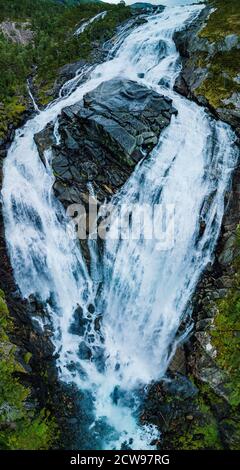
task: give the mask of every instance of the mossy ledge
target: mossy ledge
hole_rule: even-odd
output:
[[[240,19],[239,0],[231,0],[227,2],[223,0],[209,0],[208,2],[214,10],[203,28],[199,33],[199,37],[207,39],[209,43],[213,44],[212,53],[206,55],[202,61],[202,67],[208,68],[208,74],[201,84],[196,90],[197,95],[204,95],[208,100],[210,104],[216,108],[225,105],[230,107],[235,105],[230,100],[233,93],[240,93],[240,84],[238,79],[240,58],[240,42],[239,31]],[[229,99],[229,103],[223,101]]]
[[[240,40],[239,31],[240,17],[239,4],[238,0],[207,0],[204,8],[197,19],[185,30],[175,33],[175,42],[182,58],[183,67],[181,73],[177,79],[175,85],[175,90],[200,104],[204,106],[208,106],[211,111],[217,117],[233,126],[237,133],[240,133],[240,113],[239,102],[240,90],[239,69],[238,65],[240,60]]]

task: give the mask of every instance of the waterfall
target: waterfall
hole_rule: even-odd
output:
[[[94,22],[104,18],[107,14],[107,11],[103,11],[105,12],[101,12],[96,15],[88,20],[82,23],[77,29],[74,34],[76,36],[78,36],[86,30],[88,26]]]
[[[33,95],[32,91],[31,90],[30,81],[28,78],[27,83],[27,87],[28,93],[33,105],[35,111],[38,112],[40,111],[38,106]]]
[[[177,333],[180,323],[189,316],[188,305],[200,276],[207,264],[211,261],[219,233],[224,210],[224,194],[230,182],[237,155],[234,145],[234,134],[229,126],[211,118],[204,109],[176,94],[173,90],[175,80],[180,71],[180,63],[173,39],[173,34],[195,19],[202,9],[202,5],[170,7],[161,12],[146,17],[147,22],[120,36],[107,60],[90,71],[88,78],[75,89],[65,85],[66,93],[18,130],[4,165],[4,179],[2,192],[6,239],[16,282],[24,298],[34,295],[43,303],[50,316],[54,331],[54,344],[59,356],[58,363],[60,379],[77,384],[86,399],[84,435],[79,436],[79,448],[113,448],[154,449],[153,440],[159,437],[158,430],[153,426],[141,426],[139,422],[139,410],[146,385],[163,377],[178,341]],[[122,77],[137,81],[172,99],[178,114],[161,136],[157,145],[148,158],[139,163],[132,175],[113,200],[116,210],[122,206],[126,212],[132,204],[147,205],[161,204],[165,207],[170,204],[173,208],[174,238],[172,245],[163,250],[154,239],[114,239],[112,235],[116,227],[112,221],[102,256],[98,253],[96,243],[89,241],[92,263],[90,275],[77,241],[68,236],[69,222],[60,203],[55,198],[52,189],[54,178],[51,169],[51,152],[46,153],[47,165],[43,165],[34,142],[34,135],[52,121],[58,138],[57,119],[62,109],[81,100],[84,94],[94,89],[101,83],[115,77]],[[83,317],[89,324],[88,333],[81,337],[70,332],[75,310],[80,308]],[[92,351],[92,360],[79,357],[79,347],[84,341]],[[102,317],[100,331],[96,331],[94,324],[98,316]],[[206,225],[200,237],[199,230],[201,218]]]

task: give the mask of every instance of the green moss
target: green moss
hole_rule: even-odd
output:
[[[229,291],[227,296],[217,302],[218,313],[216,315],[214,319],[214,325],[211,331],[211,341],[217,353],[216,360],[219,367],[226,373],[229,378],[229,383],[228,385],[230,397],[230,402],[233,407],[240,405],[240,257],[238,256],[234,261],[233,266],[235,273],[232,282],[232,287]],[[240,247],[240,226],[238,226],[236,230],[236,247]]]
[[[56,436],[56,426],[50,421],[47,413],[43,409],[38,416],[34,419],[26,419],[25,414],[21,418],[20,423],[17,423],[17,429],[11,432],[0,432],[0,447],[2,446],[3,449],[8,449],[15,450],[19,449],[24,450],[40,450],[49,449],[52,443]],[[17,418],[17,414],[15,418]]]
[[[191,421],[189,421],[182,419],[181,432],[173,437],[174,448],[182,450],[201,450],[214,449],[218,450],[222,448],[217,421],[209,405],[209,401],[206,397],[205,390],[201,388],[198,383],[199,395],[194,399],[194,405],[195,411]]]
[[[208,100],[210,104],[216,108],[223,105],[222,101],[230,97],[235,92],[240,92],[240,85],[235,80],[236,77],[239,71],[240,55],[240,50],[234,48],[228,52],[220,52],[214,55],[210,60],[210,65],[208,68],[208,75],[207,77],[197,90],[197,95],[204,95]],[[201,66],[205,66],[203,62]],[[209,60],[205,62],[209,62]]]
[[[207,38],[211,41],[217,41],[221,38],[223,38],[231,34],[239,34],[240,13],[239,6],[239,0],[208,0],[208,2],[215,10],[211,15],[206,25],[201,32],[199,36]]]
[[[214,327],[211,333],[212,343],[217,352],[216,361],[220,368],[226,372],[229,378],[229,382],[227,386],[229,389],[229,400],[232,406],[238,406],[240,403],[240,298],[239,287],[236,287],[231,290],[226,298],[218,302],[218,312],[214,320]]]
[[[32,354],[29,352],[27,352],[24,356],[24,361],[26,364],[30,364],[29,363],[32,357]]]
[[[190,428],[190,431],[179,437],[178,442],[178,448],[182,450],[208,450],[206,449],[213,450],[218,450],[222,448],[219,441],[219,437],[218,430],[216,422],[211,422],[211,423],[201,426],[195,425]]]
[[[24,96],[19,97],[15,96],[11,98],[4,99],[0,108],[0,138],[3,138],[6,134],[9,124],[16,126],[20,123],[23,114],[26,109],[26,103],[24,103]]]
[[[199,383],[199,388],[201,400],[207,403],[212,413],[217,414],[219,432],[223,436],[225,433],[225,437],[223,441],[223,447],[226,448],[226,447],[232,450],[240,450],[240,412],[239,407],[234,406],[230,405],[221,397],[216,394],[207,384]]]
[[[41,78],[37,77],[36,77],[34,81],[35,85],[38,90],[38,94],[37,99],[38,97],[38,103],[43,107],[48,105],[53,99],[53,97],[49,91],[53,85],[53,83],[49,81],[49,82],[42,81]]]
[[[234,92],[240,92],[240,84],[235,80],[239,72],[240,50],[236,47],[228,51],[221,52],[221,47],[219,47],[219,52],[212,54],[203,58],[201,53],[201,67],[209,69],[207,77],[196,90],[197,95],[202,95],[206,97],[211,105],[216,108],[223,106],[223,100],[230,98]],[[216,9],[210,16],[205,26],[199,34],[199,36],[207,39],[210,43],[214,42],[218,45],[227,36],[231,34],[235,34],[239,35],[240,13],[239,6],[239,0],[230,0],[227,2],[224,0],[209,0],[209,3]],[[228,108],[234,108],[230,103]]]
[[[18,450],[16,449],[28,450],[47,449],[52,446],[58,435],[58,430],[55,421],[46,410],[36,411],[29,411],[26,406],[26,400],[29,399],[30,390],[19,382],[18,376],[19,372],[25,372],[20,363],[16,360],[15,355],[16,348],[9,339],[8,334],[12,330],[13,326],[8,310],[3,291],[0,290],[0,375],[1,379],[0,384],[0,449],[5,449]],[[32,354],[26,352],[25,359],[28,363]]]

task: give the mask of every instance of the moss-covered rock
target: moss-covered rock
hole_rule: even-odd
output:
[[[13,324],[9,314],[3,291],[0,290],[0,395],[0,449],[23,450],[49,449],[57,439],[58,435],[58,429],[54,419],[47,410],[43,409],[39,410],[31,399],[30,395],[31,393],[30,389],[20,383],[18,375],[26,373],[23,364],[18,361],[16,357],[17,347],[13,344],[9,338],[9,333],[13,332]],[[28,351],[25,356],[26,365],[31,360],[31,355]]]
[[[215,114],[223,120],[229,123],[240,133],[240,82],[239,78],[240,42],[239,30],[240,18],[239,4],[238,0],[208,0],[206,8],[201,13],[197,20],[193,23],[184,31],[177,32],[175,36],[176,44],[182,57],[183,63],[183,68],[181,73],[176,82],[176,90],[185,95],[196,100],[199,104],[208,105]]]
[[[216,361],[220,368],[226,372],[229,378],[229,382],[227,384],[229,391],[229,401],[232,406],[238,406],[240,403],[240,285],[237,286],[231,290],[227,297],[219,301],[218,306],[218,312],[214,319],[214,324],[211,333],[212,343],[216,351]]]

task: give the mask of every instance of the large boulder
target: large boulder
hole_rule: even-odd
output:
[[[143,158],[147,157],[158,141],[160,135],[164,128],[169,125],[172,115],[178,112],[173,108],[171,100],[140,84],[130,80],[122,79],[113,79],[102,84],[84,96],[83,100],[63,110],[59,119],[59,128],[60,142],[58,146],[54,140],[53,126],[47,127],[41,132],[34,136],[41,156],[44,162],[44,150],[52,148],[53,157],[52,162],[53,170],[56,178],[54,189],[61,202],[66,206],[72,203],[84,202],[89,191],[89,183],[100,201],[116,192],[125,182],[138,162]]]

